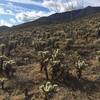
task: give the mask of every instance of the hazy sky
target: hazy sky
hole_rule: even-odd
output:
[[[9,26],[15,25],[30,21],[37,19],[43,16],[48,16],[56,12],[62,12],[69,11],[73,9],[78,9],[88,6],[100,6],[100,0],[0,0],[0,26],[4,25]]]

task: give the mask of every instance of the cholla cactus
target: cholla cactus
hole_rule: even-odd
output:
[[[49,55],[49,51],[39,51],[38,54],[38,56],[42,56],[40,57],[44,58]]]
[[[8,61],[4,61],[4,63],[3,70],[4,70],[7,64],[11,65],[15,64],[15,61],[14,60],[10,60]]]
[[[99,55],[100,55],[100,51],[96,51],[96,54]]]
[[[61,59],[65,57],[65,53],[62,53],[64,52],[59,49],[57,49],[53,51],[52,58],[54,60],[62,60],[64,59]]]
[[[96,59],[99,63],[100,61],[100,51],[96,51]]]
[[[56,78],[60,75],[58,75],[60,70],[61,64],[60,60],[53,60],[55,61],[51,61],[50,65],[51,64],[52,73],[51,76],[52,74],[52,78],[53,80],[58,79]]]
[[[58,85],[57,84],[53,84],[50,82],[46,82],[46,84],[41,85],[39,88],[41,93],[45,94],[45,100],[48,100],[48,97],[50,94],[58,91]]]
[[[56,51],[55,49],[52,56],[53,60],[56,58],[57,58],[57,56],[59,53],[60,49],[56,49]]]
[[[42,93],[44,93],[57,92],[58,90],[58,85],[56,84],[52,84],[52,83],[48,81],[47,83],[46,81],[46,84],[41,85],[40,88],[39,88]]]
[[[52,63],[53,65],[61,63],[60,62],[60,60],[55,60],[57,61],[52,61]]]
[[[2,55],[1,57],[0,55],[0,63],[1,61],[0,66],[0,71],[4,70],[3,69],[3,65],[5,60],[9,60],[8,59],[6,56]]]
[[[15,61],[14,60],[10,60],[5,63],[14,64],[15,64]]]
[[[9,80],[8,79],[4,77],[2,77],[0,78],[1,88],[4,89],[4,85],[5,81]]]
[[[9,77],[13,76],[15,72],[16,72],[14,68],[12,68],[12,65],[16,63],[15,62],[14,60],[8,60],[10,61],[5,61],[5,63],[3,69],[5,73],[7,76],[8,77]]]
[[[76,62],[78,68],[81,69],[87,68],[85,67],[88,66],[88,64],[86,64],[84,60],[78,60],[77,64]]]
[[[80,79],[82,76],[82,71],[89,65],[87,64],[86,64],[84,60],[81,59],[77,61],[76,66],[78,79]]]
[[[1,44],[0,47],[1,51],[1,55],[4,55],[4,53],[6,45],[5,44]]]
[[[41,71],[44,69],[45,74],[46,78],[47,81],[49,78],[48,74],[48,70],[49,58],[45,58],[47,59],[42,59],[40,63],[41,67]]]
[[[81,58],[80,54],[76,51],[75,50],[74,57],[74,61],[75,59],[78,60]]]
[[[3,58],[4,60],[8,60],[8,56],[7,58],[5,55],[1,55],[0,58]]]

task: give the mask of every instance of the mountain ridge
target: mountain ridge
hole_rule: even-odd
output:
[[[11,27],[3,26],[0,27],[0,33],[3,32],[4,32],[17,29],[22,28],[24,28],[32,26],[36,27],[37,26],[45,25],[56,24],[67,23],[72,21],[75,20],[88,16],[91,16],[97,14],[95,13],[100,13],[100,7],[93,7],[89,6],[83,9],[80,9],[66,12],[58,13],[53,14],[47,17],[42,17],[34,21],[29,22],[14,26]]]
[[[55,24],[66,22],[69,22],[73,20],[79,19],[86,16],[94,15],[96,13],[100,13],[100,7],[93,7],[89,6],[83,9],[76,10],[60,13],[56,13],[51,15],[47,17],[42,17],[34,21],[29,22],[25,23],[15,26],[13,27],[23,27],[23,26],[27,27],[29,25],[36,25],[34,26],[38,25],[42,25]]]

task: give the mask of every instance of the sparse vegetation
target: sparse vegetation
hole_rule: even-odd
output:
[[[99,47],[100,39],[100,34],[99,30],[100,24],[100,15],[99,13],[95,13],[95,15],[85,16],[79,19],[74,20],[66,22],[50,24],[46,25],[25,25],[28,27],[22,26],[24,25],[12,27],[12,29],[8,31],[3,32],[0,32],[0,81],[1,85],[0,94],[0,100],[3,100],[2,97],[5,97],[5,93],[9,94],[11,100],[25,100],[23,99],[32,100],[82,100],[99,100],[100,98],[100,45]],[[57,91],[57,88],[59,88],[59,91]]]

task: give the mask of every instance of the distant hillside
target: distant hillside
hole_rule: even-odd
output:
[[[10,28],[6,26],[4,26],[0,27],[0,34],[2,34],[6,33],[4,34],[8,33],[6,34],[11,33],[16,33],[16,32],[21,30],[22,33],[22,31],[24,32],[28,30],[28,31],[33,32],[31,31],[35,29],[34,28],[38,26],[38,27],[41,26],[45,26],[45,27],[49,25],[54,26],[57,24],[63,25],[61,24],[65,23],[66,24],[72,22],[70,21],[74,21],[74,23],[78,24],[81,20],[81,19],[83,20],[84,24],[84,28],[85,27],[87,22],[84,22],[85,20],[85,18],[89,20],[86,21],[92,20],[94,23],[98,21],[95,20],[95,18],[99,18],[100,14],[100,7],[90,7],[89,5],[89,7],[82,9],[72,11],[61,13],[57,13],[47,17],[42,17],[34,21],[28,22],[20,25],[14,26]]]
[[[42,17],[34,21],[22,24],[17,26],[18,27],[26,27],[34,25],[36,26],[37,25],[44,25],[53,24],[67,22],[77,19],[79,19],[83,17],[94,15],[97,13],[100,13],[100,7],[92,7],[88,6],[87,8],[77,10],[61,13],[57,13],[52,15],[48,17]]]
[[[4,32],[8,30],[9,29],[11,28],[6,26],[1,26],[0,28],[0,32]]]

